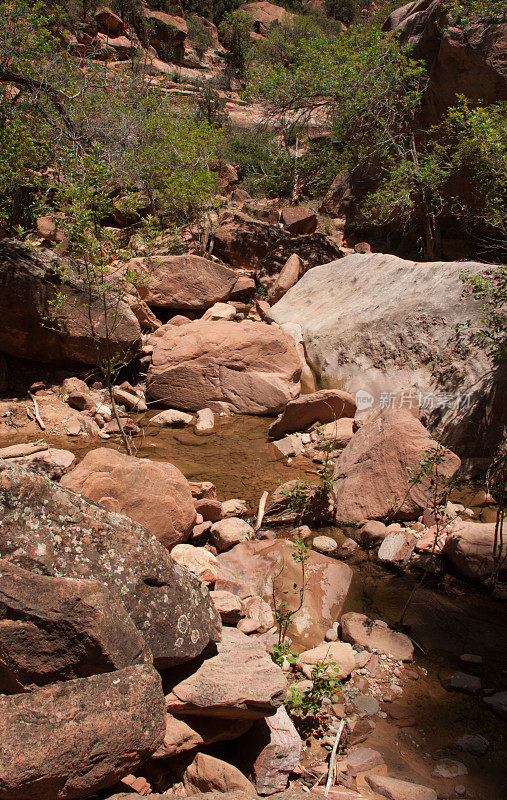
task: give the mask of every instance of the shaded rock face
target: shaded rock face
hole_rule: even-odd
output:
[[[455,100],[456,94],[488,104],[507,100],[507,28],[504,21],[478,18],[462,28],[449,27],[446,23],[446,17],[441,0],[417,0],[394,11],[384,25],[384,30],[395,31],[399,34],[401,43],[409,46],[416,58],[425,60],[429,70],[429,82],[426,92],[423,114],[427,122],[434,122]]]
[[[388,409],[378,413],[360,428],[340,455],[335,465],[333,490],[336,504],[335,519],[338,524],[358,525],[367,520],[382,520],[391,515],[396,519],[405,520],[416,519],[430,504],[430,476],[425,476],[419,484],[410,487],[408,468],[415,473],[420,469],[422,454],[435,449],[435,442],[421,423],[406,409],[393,410]],[[438,467],[438,474],[451,478],[460,467],[460,459],[449,450],[445,450],[445,457]]]
[[[151,660],[143,639],[122,604],[109,593],[105,586],[98,582],[40,575],[20,568],[4,560],[0,560],[0,692],[18,692],[58,681],[108,672]]]
[[[292,208],[284,208],[281,213],[281,218],[284,225],[290,232],[300,234],[307,234],[312,233],[316,230],[318,222],[316,213],[311,209],[304,207],[296,207]]]
[[[190,309],[207,309],[217,302],[226,300],[237,280],[237,275],[233,270],[219,263],[191,254],[185,255],[159,256],[132,259],[128,266],[136,268],[149,275],[146,287],[141,287],[140,294],[143,300],[150,306],[157,308]]]
[[[333,523],[334,501],[332,494],[327,492],[323,487],[310,485],[305,491],[306,497],[305,508],[299,517],[295,511],[290,507],[290,495],[296,488],[298,481],[295,480],[279,485],[266,502],[265,521],[271,525],[286,524],[292,524],[307,525],[316,527]]]
[[[168,549],[188,539],[195,523],[196,515],[189,484],[179,469],[167,462],[158,462],[133,457],[119,453],[109,448],[97,448],[87,453],[79,465],[62,479],[61,485],[78,492],[99,505],[126,515],[146,528]]]
[[[207,406],[214,410],[222,404],[239,413],[264,414],[277,412],[299,393],[300,362],[294,343],[288,335],[272,326],[257,322],[202,321],[198,320],[180,327],[164,326],[149,340],[154,346],[153,356],[147,379],[147,392],[151,398],[173,407],[195,411]]]
[[[291,255],[295,254],[299,256],[305,270],[341,256],[341,252],[334,242],[323,234],[315,233],[302,236],[238,212],[228,218],[223,220],[215,232],[214,243],[214,254],[233,266],[256,270],[259,278],[264,285],[271,285]]]
[[[254,719],[273,714],[282,703],[286,693],[286,680],[283,673],[260,643],[234,628],[224,628],[221,642],[216,645],[217,652],[204,660],[201,666],[187,678],[177,684],[166,698],[166,709],[173,715],[210,716],[227,719]]]
[[[259,594],[267,603],[273,604],[273,586],[279,601],[286,600],[289,608],[297,606],[294,585],[301,586],[301,567],[292,559],[292,550],[286,542],[278,540],[245,542],[218,556],[221,573],[215,585],[216,590],[230,591],[242,599]],[[346,564],[312,551],[306,563],[306,587],[303,606],[293,618],[289,631],[289,635],[296,649],[307,649],[322,643],[326,632],[339,617],[348,594],[352,578],[352,570]]]
[[[0,697],[0,799],[5,800],[32,800],[36,797],[46,800],[69,800],[82,797],[112,785],[126,774],[133,771],[161,745],[165,732],[165,710],[160,677],[152,666],[138,666],[108,674],[58,683],[23,694]]]
[[[210,641],[219,638],[221,623],[207,591],[192,575],[173,563],[164,547],[142,526],[122,515],[110,512],[91,503],[79,495],[21,468],[12,468],[0,461],[0,556],[28,570],[48,575],[99,580],[108,588],[112,595],[121,601],[152,651],[155,665],[165,667],[196,657]]]
[[[418,263],[387,254],[353,254],[308,271],[266,315],[292,334],[297,330],[305,348],[306,359],[321,387],[343,389],[355,395],[360,391],[364,401],[358,408],[370,413],[384,406],[419,409],[429,428],[439,428],[446,444],[460,454],[477,459],[486,458],[495,451],[505,419],[506,371],[495,370],[483,347],[473,340],[473,331],[478,329],[483,315],[481,303],[465,292],[460,276],[464,273],[486,275],[494,268],[475,262],[442,262]]]
[[[161,44],[165,44],[173,46],[184,42],[188,32],[187,25],[184,18],[176,16],[160,11],[145,9],[144,13],[147,24],[151,42],[158,46]]]
[[[269,795],[282,791],[286,788],[289,775],[299,762],[302,744],[299,734],[283,706],[278,709],[274,715],[263,720],[256,721],[251,729],[243,737],[239,744],[246,762],[246,772],[252,776],[257,792],[261,795]]]
[[[82,282],[74,276],[64,283],[60,282],[56,270],[62,268],[71,270],[71,262],[49,251],[32,251],[17,241],[5,240],[0,243],[0,316],[2,323],[0,330],[0,350],[17,357],[48,363],[61,362],[78,362],[94,365],[105,355],[106,331],[102,297],[97,296],[92,300],[91,311],[96,340],[92,334],[88,311],[88,297]],[[113,297],[109,302],[109,338],[112,353],[125,356],[136,352],[140,344],[140,326],[126,300],[121,300],[118,305]]]

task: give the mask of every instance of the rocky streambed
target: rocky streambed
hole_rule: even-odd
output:
[[[377,793],[361,776],[366,771],[410,781],[435,789],[439,797],[503,798],[503,773],[507,746],[504,723],[485,705],[484,698],[505,688],[507,647],[503,604],[449,572],[432,576],[415,595],[405,621],[415,646],[413,662],[406,663],[374,647],[356,653],[353,674],[345,683],[341,702],[324,711],[318,730],[306,736],[296,786],[322,785],[327,757],[342,715],[354,721],[347,742],[355,755],[341,758],[342,786],[333,790],[340,799],[347,784],[369,796]],[[178,467],[190,482],[212,481],[221,500],[239,498],[247,502],[247,518],[253,521],[262,492],[274,492],[279,484],[296,478],[313,479],[318,465],[302,456],[281,460],[268,440],[269,418],[250,416],[216,416],[213,434],[198,437],[192,428],[161,428],[150,422],[154,412],[134,415],[141,432],[133,438],[137,456]],[[348,531],[330,526],[312,530],[310,539],[323,535],[337,542],[336,554],[330,556],[345,562],[352,570],[352,582],[342,612],[362,614],[393,627],[421,572],[408,568],[390,567],[380,563],[374,551],[351,546]],[[44,432],[44,440],[54,448],[73,452],[78,463],[100,443],[90,437],[62,435],[56,416],[52,432]],[[0,440],[1,447],[41,439],[41,434],[4,427]],[[242,766],[228,742],[216,746],[216,752]],[[276,538],[290,537],[290,527],[276,527]],[[118,451],[118,442],[110,438],[99,445]],[[473,510],[474,496],[472,489],[465,499]],[[263,525],[256,537],[270,536]],[[39,394],[39,404],[44,412],[45,398]]]

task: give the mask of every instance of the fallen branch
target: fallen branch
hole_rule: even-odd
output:
[[[40,415],[37,401],[33,394],[29,391],[28,394],[31,399],[33,403],[35,419],[41,430],[45,430],[46,427]]]
[[[0,458],[3,459],[18,458],[33,454],[38,452],[47,450],[49,449],[49,445],[45,443],[26,443],[14,445],[0,449]]]
[[[261,527],[265,511],[266,502],[269,494],[268,491],[264,491],[261,497],[259,504],[257,519],[256,524],[253,531],[257,532]]]
[[[327,797],[332,783],[334,778],[335,770],[335,762],[338,745],[343,731],[345,722],[345,718],[342,718],[336,734],[333,746],[330,757],[329,767],[327,780],[325,790],[323,795]]]

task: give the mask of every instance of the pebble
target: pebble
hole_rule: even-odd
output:
[[[464,734],[453,742],[453,748],[475,755],[484,755],[487,751],[489,747],[489,742],[485,737],[479,734]]]
[[[437,761],[432,771],[432,776],[440,778],[454,778],[459,776],[468,774],[468,768],[461,762],[450,759],[442,759]]]
[[[367,664],[366,668],[372,678],[376,677],[379,667],[379,659],[376,654],[372,654]]]
[[[370,695],[360,694],[352,700],[359,713],[369,716],[378,713],[380,707],[379,702],[375,698]]]
[[[457,671],[448,678],[444,678],[442,681],[444,688],[448,690],[460,691],[471,694],[479,692],[482,687],[481,679],[477,676]]]
[[[460,795],[464,795],[466,791],[466,787],[462,784],[456,784],[454,788],[456,794],[462,796]]]
[[[364,650],[355,654],[354,657],[355,663],[357,668],[361,669],[361,673],[365,665],[370,661],[371,655],[369,652]]]
[[[338,640],[338,633],[339,623],[335,621],[332,626],[326,631],[325,636],[325,640],[329,642],[334,642]]]

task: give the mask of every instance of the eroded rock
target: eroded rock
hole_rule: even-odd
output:
[[[222,641],[217,644],[217,654],[206,659],[194,673],[175,686],[166,698],[167,709],[171,714],[209,716],[233,719],[253,719],[273,714],[284,700],[286,691],[286,680],[280,668],[275,665],[266,651],[261,645],[234,628],[223,628]]]
[[[290,337],[274,327],[258,322],[202,321],[198,320],[180,327],[162,326],[151,339],[154,346],[152,363],[148,373],[147,391],[150,397],[171,406],[196,411],[205,407],[222,408],[222,404],[239,413],[276,413],[298,394],[301,369],[296,349]]]
[[[172,562],[165,548],[143,527],[125,516],[108,511],[46,478],[17,467],[10,468],[0,461],[0,556],[28,570],[48,575],[99,580],[108,588],[112,595],[121,601],[151,649],[156,665],[165,667],[193,658],[201,652],[209,642],[220,637],[220,620],[207,591],[193,576]]]
[[[178,468],[167,462],[135,458],[108,448],[98,448],[87,453],[78,466],[62,479],[62,486],[78,492],[96,503],[105,505],[110,510],[125,514],[148,529],[166,548],[171,549],[174,545],[185,542],[189,538],[196,520],[196,515],[189,484]],[[108,498],[107,503],[102,503],[103,498]]]
[[[0,697],[0,797],[4,800],[31,800],[35,797],[43,797],[47,800],[69,800],[86,796],[116,783],[123,775],[134,770],[162,744],[166,728],[164,702],[160,677],[154,668],[146,665],[133,667],[111,673],[57,683],[23,694]]]
[[[357,525],[366,520],[384,520],[391,516],[398,520],[416,519],[431,502],[430,476],[424,476],[421,482],[414,485],[409,484],[409,468],[415,473],[420,469],[422,454],[435,450],[436,444],[419,420],[414,417],[408,409],[387,409],[379,412],[360,428],[336,461],[334,476],[334,491],[336,506],[336,523]],[[444,457],[438,465],[439,476],[450,478],[455,474],[461,462],[455,454],[444,448]],[[445,497],[445,483],[441,481],[443,487],[440,498]]]
[[[152,660],[145,642],[121,603],[99,582],[41,575],[21,568],[4,560],[0,560],[0,692],[13,693],[54,682],[108,672]]]
[[[352,644],[357,645],[367,650],[379,650],[397,660],[412,661],[414,650],[411,640],[405,635],[390,628],[384,623],[371,620],[365,615],[354,612],[348,612],[342,616],[341,623],[342,638]]]

